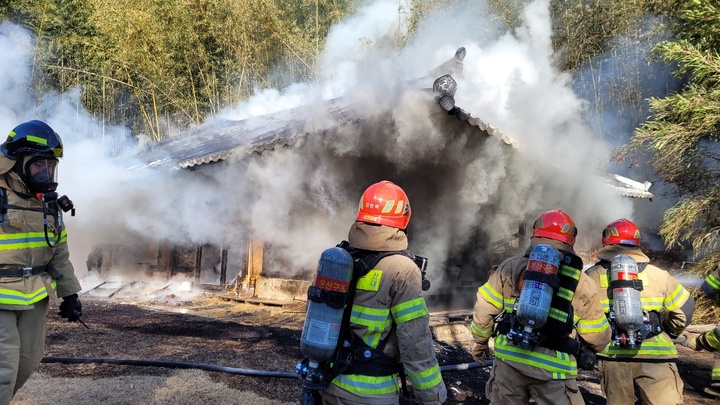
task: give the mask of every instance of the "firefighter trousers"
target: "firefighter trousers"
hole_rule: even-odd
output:
[[[44,345],[47,327],[48,298],[34,303],[34,308],[26,310],[0,310],[0,405],[8,405],[15,393],[23,386],[42,359],[44,352]]]
[[[486,395],[492,404],[499,405],[512,404],[527,405],[532,397],[538,405],[583,405],[584,402],[575,378],[551,380],[540,380],[527,376],[505,362],[496,359],[491,370],[488,382],[486,386]]]
[[[643,404],[656,405],[674,405],[682,403],[683,382],[679,374],[676,364],[672,362],[658,363],[634,362],[600,361],[599,364],[601,388],[606,398],[608,405],[623,404],[635,404],[635,387],[637,387],[638,394]]]
[[[336,386],[330,386],[328,390],[321,392],[322,404],[327,405],[395,405],[399,404],[399,397],[397,394],[393,395],[375,395],[359,396],[346,392],[341,394]]]

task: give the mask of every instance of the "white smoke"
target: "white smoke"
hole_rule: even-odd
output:
[[[649,102],[650,98],[660,98],[681,88],[683,80],[672,75],[674,67],[652,56],[651,51],[656,44],[669,38],[671,34],[666,28],[666,21],[657,16],[645,16],[636,24],[635,31],[614,38],[607,46],[607,51],[582,65],[574,80],[573,87],[577,93],[588,100],[591,106],[587,115],[593,132],[614,147],[628,144],[635,128],[650,115]],[[639,226],[643,235],[643,246],[658,251],[665,250],[664,242],[657,235],[663,212],[677,201],[666,196],[666,184],[657,176],[649,163],[649,156],[639,155],[624,156],[608,156],[609,171],[643,182],[648,181],[653,184],[650,190],[654,195],[653,200],[639,199],[634,201],[632,217],[628,217]]]
[[[620,217],[632,216],[632,204],[602,185],[599,178],[612,147],[600,141],[583,119],[588,104],[571,90],[571,77],[555,69],[550,40],[551,26],[547,1],[534,1],[525,9],[525,24],[514,35],[499,29],[481,6],[467,4],[428,17],[405,49],[397,50],[398,39],[407,31],[403,5],[395,1],[375,1],[331,29],[322,63],[321,80],[302,89],[306,95],[298,98],[297,87],[287,92],[285,101],[310,104],[320,99],[342,96],[368,122],[378,119],[385,122],[369,124],[367,129],[326,136],[332,141],[321,145],[322,151],[306,151],[295,159],[286,156],[294,152],[280,151],[248,165],[246,175],[263,195],[273,195],[258,205],[263,213],[252,218],[267,218],[269,212],[278,213],[275,225],[254,228],[256,234],[298,252],[315,252],[299,262],[311,265],[322,247],[342,236],[354,217],[352,204],[364,187],[383,178],[402,179],[412,201],[418,201],[418,188],[436,186],[444,176],[453,188],[446,197],[437,189],[431,210],[416,211],[413,221],[423,230],[415,234],[417,248],[439,264],[468,240],[479,227],[495,241],[516,231],[519,221],[532,220],[543,211],[560,207],[574,217],[580,230],[600,226]],[[463,74],[454,76],[458,82],[457,105],[521,142],[517,156],[508,156],[507,146],[496,140],[488,142],[476,156],[468,158],[457,144],[448,142],[446,122],[434,112],[435,106],[415,90],[415,80],[451,57],[460,46],[467,48]],[[327,183],[347,183],[351,175],[357,184],[318,207],[323,214],[312,220],[328,223],[328,231],[306,238],[307,227],[290,228],[288,202],[307,198],[308,191],[320,194],[305,178],[324,176]],[[389,165],[383,173],[382,168],[355,167],[355,171],[339,169],[329,153],[351,158],[364,153]],[[463,162],[462,166],[420,177],[402,174],[442,158]],[[224,116],[245,117],[268,97],[263,92]],[[308,164],[307,159],[328,159],[337,168],[334,172]],[[419,85],[430,88],[434,76]],[[434,193],[429,189],[422,198]],[[483,30],[465,28],[483,26]]]
[[[583,119],[588,104],[572,91],[571,78],[554,68],[547,0],[534,0],[525,9],[523,26],[513,35],[497,25],[482,3],[470,2],[427,16],[405,47],[400,46],[408,33],[407,11],[410,2],[379,0],[370,2],[332,28],[319,67],[318,82],[296,84],[285,89],[258,89],[254,97],[228,108],[208,121],[247,119],[305,105],[318,106],[304,116],[309,139],[292,148],[281,148],[255,156],[240,155],[227,166],[207,165],[199,170],[126,170],[146,165],[132,157],[143,145],[137,145],[125,128],[109,127],[83,110],[77,92],[32,96],[29,83],[32,66],[32,40],[29,33],[11,24],[0,25],[0,48],[15,57],[0,59],[0,87],[6,95],[0,105],[0,125],[7,131],[26,119],[43,119],[64,138],[66,154],[60,165],[60,193],[67,193],[77,205],[77,217],[66,217],[73,262],[82,273],[88,252],[97,244],[131,243],[138,238],[154,238],[180,244],[235,243],[250,233],[283,251],[289,271],[312,268],[322,250],[345,238],[353,221],[360,193],[371,183],[390,178],[407,190],[414,212],[411,224],[412,247],[438,267],[482,230],[492,242],[515,232],[519,223],[549,209],[562,208],[576,220],[581,238],[598,239],[586,230],[632,214],[632,204],[602,186],[596,174],[608,160],[610,146],[600,140]],[[459,85],[455,104],[520,142],[517,152],[496,137],[477,139],[487,136],[443,113],[424,89],[430,87],[435,77],[423,78],[427,72],[452,57],[459,46],[468,49],[462,76],[453,74]],[[338,98],[365,123],[359,126],[335,128],[323,102]]]

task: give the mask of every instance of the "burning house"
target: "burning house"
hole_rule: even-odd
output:
[[[609,201],[624,197],[650,199],[649,184],[589,168],[583,182],[571,182],[560,150],[556,159],[539,160],[520,142],[461,106],[456,97],[461,89],[465,48],[459,48],[455,56],[420,79],[389,84],[386,95],[357,95],[310,102],[303,106],[239,120],[216,122],[151,145],[138,156],[147,166],[133,170],[167,171],[201,179],[220,188],[237,183],[243,198],[234,196],[229,209],[217,201],[207,203],[229,213],[223,223],[227,232],[214,240],[181,244],[161,238],[136,238],[132,244],[98,245],[87,259],[88,269],[102,276],[111,274],[113,268],[133,268],[137,276],[184,277],[199,285],[210,286],[236,296],[260,300],[304,300],[319,252],[343,239],[352,220],[358,196],[368,184],[386,178],[402,186],[410,197],[414,215],[408,230],[411,250],[430,258],[428,277],[433,286],[427,293],[430,307],[466,307],[472,303],[477,287],[484,282],[491,267],[525,245],[527,221],[545,208],[587,206],[585,189],[603,189]],[[576,223],[601,223],[604,218],[578,215]],[[259,183],[258,172],[279,183],[272,187]]]

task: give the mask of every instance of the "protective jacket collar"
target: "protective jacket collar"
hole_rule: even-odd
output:
[[[524,254],[528,257],[533,247],[540,244],[549,245],[557,249],[560,253],[564,255],[570,253],[575,255],[574,249],[569,245],[565,243],[552,239],[541,237],[532,237],[530,245]]]
[[[638,247],[627,245],[609,245],[605,246],[598,250],[597,254],[598,258],[605,260],[610,261],[616,256],[621,254],[626,255],[631,257],[638,263],[648,263],[650,260],[648,256],[644,254],[640,248]]]
[[[406,234],[400,229],[382,225],[373,225],[357,221],[351,226],[348,236],[348,241],[352,247],[360,249],[376,251],[393,251],[404,250],[408,248],[408,240]]]

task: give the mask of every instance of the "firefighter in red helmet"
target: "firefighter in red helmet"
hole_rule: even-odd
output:
[[[471,329],[474,340],[473,358],[481,364],[489,357],[488,340],[494,336],[495,359],[486,389],[487,398],[494,404],[527,404],[532,397],[537,404],[584,404],[576,380],[579,360],[584,368],[594,365],[594,353],[603,349],[609,341],[611,332],[598,298],[597,286],[583,273],[583,262],[573,251],[577,230],[571,217],[560,209],[544,212],[534,223],[530,246],[524,254],[506,259],[478,290]],[[530,332],[523,328],[530,336],[527,344],[513,338],[519,329],[518,304],[524,285],[529,288],[540,282],[553,287],[553,296],[545,311],[550,315],[543,326]],[[530,278],[529,264],[538,248],[557,253],[559,264],[556,272]]]
[[[63,147],[59,135],[44,122],[35,120],[20,124],[11,131],[6,141],[0,145],[0,231],[3,241],[3,248],[0,252],[0,329],[4,331],[0,335],[0,404],[8,404],[15,393],[28,379],[43,357],[49,298],[63,297],[60,306],[60,316],[78,322],[82,313],[77,294],[81,289],[69,259],[66,232],[61,222],[62,210],[55,191],[58,159],[63,156]],[[63,199],[64,204],[72,203]]]
[[[602,248],[598,250],[597,255],[600,261],[587,270],[587,274],[598,284],[601,302],[613,330],[613,340],[598,356],[602,390],[609,404],[621,404],[634,403],[637,390],[643,404],[681,404],[683,385],[676,365],[677,351],[673,340],[690,324],[694,306],[694,299],[686,289],[666,271],[652,265],[648,257],[641,249],[641,233],[636,224],[627,219],[619,219],[607,225],[602,232]],[[633,306],[642,308],[642,323],[637,330],[624,327],[618,314]],[[631,280],[613,276],[613,271],[617,272],[618,257],[631,261],[638,267]],[[628,289],[639,290],[635,305],[629,299]]]
[[[390,254],[381,258],[368,273],[357,280],[350,322],[350,328],[356,340],[367,348],[366,352],[377,351],[377,364],[357,363],[333,379],[328,388],[321,392],[323,404],[399,404],[398,375],[403,373],[411,381],[415,399],[422,404],[442,404],[446,399],[447,393],[435,355],[429,323],[429,313],[422,295],[422,276],[417,264],[405,254]],[[367,253],[384,253],[407,251],[408,240],[405,232],[412,214],[408,197],[402,188],[389,181],[382,181],[367,187],[360,200],[356,220],[349,232],[348,241],[351,248]]]

